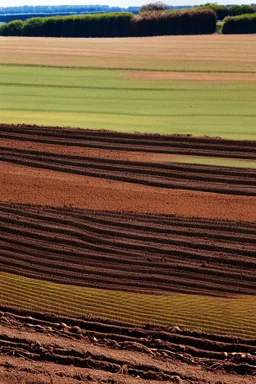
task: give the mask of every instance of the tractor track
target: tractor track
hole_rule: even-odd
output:
[[[107,372],[126,381],[131,377],[136,377],[147,382],[151,380],[179,383],[212,383],[204,379],[210,378],[213,371],[215,379],[218,374],[224,375],[226,380],[238,380],[233,382],[237,383],[242,382],[239,378],[246,377],[247,382],[251,383],[250,377],[255,374],[256,360],[254,355],[256,339],[235,338],[185,329],[178,327],[159,327],[148,324],[140,327],[118,322],[113,322],[95,318],[85,317],[78,319],[6,307],[0,307],[0,367],[2,358],[9,358],[12,363],[19,361],[29,361],[31,367],[35,364],[53,363],[67,373],[69,365],[78,368],[81,372]],[[11,367],[5,363],[4,366]],[[224,381],[230,383],[233,381]]]

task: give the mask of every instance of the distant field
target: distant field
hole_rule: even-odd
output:
[[[34,38],[0,37],[0,48],[1,52],[0,63],[9,64],[27,64],[51,66],[61,66],[101,68],[118,68],[177,71],[192,71],[251,72],[256,73],[256,35],[211,35],[207,36],[179,36],[113,39],[74,39]]]
[[[255,108],[256,90],[256,76],[251,74],[253,82],[235,81],[235,76],[231,81],[211,80],[200,81],[201,76],[196,74],[198,81],[187,81],[184,73],[184,80],[157,80],[157,75],[150,80],[142,78],[149,72],[144,72],[104,69],[34,67],[32,66],[0,66],[1,81],[0,86],[1,103],[0,108],[0,123],[23,123],[65,126],[133,132],[135,131],[166,134],[177,133],[184,133],[199,136],[203,135],[216,136],[238,139],[256,139],[256,112]]]
[[[135,294],[121,291],[113,291],[66,285],[37,280],[11,274],[0,273],[0,297],[1,305],[20,306],[24,309],[29,309],[46,311],[78,317],[91,312],[96,316],[103,316],[107,318],[129,322],[136,324],[144,323],[149,321],[156,324],[172,325],[177,324],[188,326],[194,329],[201,329],[245,337],[255,337],[254,314],[255,297],[251,296],[231,298],[220,298],[197,295],[174,294],[166,296],[158,295]]]
[[[0,123],[23,123],[66,126],[133,132],[182,133],[197,135],[219,136],[237,139],[256,139],[255,127],[256,123],[255,101],[256,97],[256,36],[215,36],[190,36],[113,39],[53,39],[31,38],[0,38],[1,57],[0,62],[0,93],[1,98],[0,113]]]

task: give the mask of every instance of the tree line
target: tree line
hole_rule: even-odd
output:
[[[119,37],[142,36],[165,35],[184,35],[211,34],[216,32],[216,16],[215,12],[209,9],[191,9],[179,11],[161,11],[143,12],[137,15],[130,13],[115,13],[95,14],[75,16],[61,16],[41,18],[32,18],[25,21],[17,20],[4,24],[0,28],[0,35],[5,36],[26,36],[59,37]]]
[[[221,32],[224,34],[255,34],[256,32],[256,14],[244,14],[246,15],[242,15],[233,17],[229,16],[225,18],[223,24]]]
[[[8,14],[29,13],[37,14],[38,13],[64,13],[62,12],[68,13],[72,12],[73,13],[88,13],[94,12],[92,13],[101,12],[121,12],[127,10],[122,7],[111,7],[107,5],[50,5],[46,6],[40,5],[25,5],[23,6],[0,7],[0,13]]]
[[[232,5],[230,6],[220,5],[213,3],[209,3],[202,5],[199,7],[203,9],[207,8],[211,9],[216,13],[217,17],[218,20],[222,21],[225,17],[230,16],[237,16],[245,14],[252,14],[256,13],[256,6],[250,5]]]

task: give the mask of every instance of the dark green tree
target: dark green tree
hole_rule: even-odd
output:
[[[229,11],[231,16],[236,16],[246,14],[251,14],[255,13],[255,12],[254,8],[250,5],[233,5],[229,7]]]

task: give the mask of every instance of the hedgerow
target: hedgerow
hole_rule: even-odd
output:
[[[231,16],[236,16],[248,14],[252,14],[255,13],[255,10],[253,6],[244,4],[245,5],[233,5],[228,8],[230,17]]]
[[[229,9],[225,6],[224,5],[212,4],[204,4],[206,5],[202,5],[198,8],[203,9],[210,9],[214,11],[216,13],[217,19],[218,20],[222,21],[224,18],[230,15]]]
[[[43,18],[32,18],[25,21],[16,21],[5,24],[0,27],[0,35],[11,36],[11,35],[22,36],[63,37],[118,37],[141,36],[166,35],[179,35],[210,34],[216,32],[216,15],[212,10],[206,9],[192,9],[181,11],[146,12],[135,16],[131,13],[111,13],[60,17],[62,16]]]
[[[204,9],[200,10],[190,10],[166,12],[147,12],[136,15],[133,19],[133,31],[135,36],[143,36],[166,35],[186,35],[209,34],[216,32],[216,16],[213,11]]]
[[[108,13],[103,14],[80,16],[57,17],[41,18],[32,18],[24,22],[22,30],[22,36],[35,36],[58,37],[124,37],[130,35],[130,25],[133,14],[129,13]]]
[[[217,20],[218,20],[222,21],[225,17],[230,16],[236,16],[244,14],[252,14],[256,12],[255,7],[254,7],[250,5],[234,5],[230,6],[230,7],[213,3],[210,3],[199,6],[200,9],[209,9],[213,10],[216,14],[217,16]]]
[[[247,14],[245,15],[230,17],[225,18],[223,24],[222,29],[222,33],[225,34],[255,34],[256,32],[256,14]]]
[[[23,25],[23,21],[19,20],[14,20],[6,24],[1,25],[0,28],[0,35],[5,36],[20,36],[22,32],[21,32]]]

